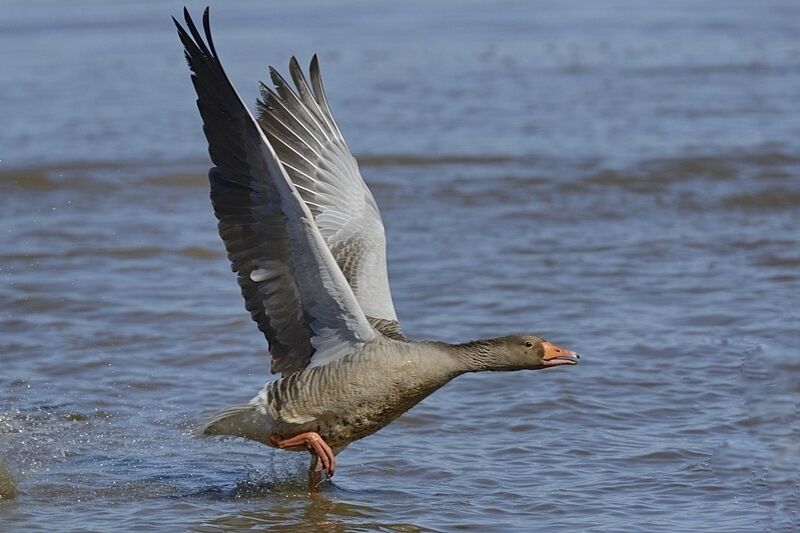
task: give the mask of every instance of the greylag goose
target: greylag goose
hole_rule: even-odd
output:
[[[266,384],[251,402],[225,409],[203,424],[197,433],[204,436],[227,435],[247,438],[281,449],[310,452],[309,485],[313,490],[326,474],[334,475],[337,454],[352,442],[378,431],[455,377],[469,372],[541,369],[578,363],[579,355],[534,335],[514,335],[453,345],[442,342],[408,340],[398,323],[388,284],[384,230],[379,210],[333,117],[324,90],[316,55],[309,66],[310,85],[294,57],[289,66],[294,88],[274,69],[269,70],[275,89],[261,84],[261,98],[257,104],[257,118],[253,117],[224,72],[211,36],[207,8],[203,17],[204,39],[184,8],[186,29],[173,17],[187,58],[213,166],[209,173],[211,200],[223,241],[250,315],[268,341],[272,372],[282,376]]]

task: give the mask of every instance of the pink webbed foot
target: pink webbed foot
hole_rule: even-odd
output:
[[[279,448],[284,449],[299,447],[304,447],[314,454],[318,458],[317,465],[321,465],[320,470],[325,470],[329,476],[333,476],[335,471],[336,462],[334,453],[330,447],[318,433],[314,432],[306,432],[284,439],[277,435],[272,435],[269,440],[273,445]]]

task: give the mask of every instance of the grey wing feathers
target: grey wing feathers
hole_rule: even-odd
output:
[[[364,312],[368,317],[394,323],[394,329],[399,330],[389,287],[386,263],[386,244],[384,230],[379,210],[371,193],[362,179],[356,162],[331,114],[321,79],[317,57],[313,56],[309,70],[311,82],[310,87],[296,59],[292,58],[288,66],[295,89],[275,69],[269,68],[274,89],[261,84],[261,99],[257,105],[259,124],[274,148],[289,176],[313,215],[323,237]]]
[[[374,335],[350,288],[324,242],[310,212],[289,180],[272,148],[222,69],[211,38],[206,9],[203,19],[206,43],[184,9],[188,32],[175,20],[190,68],[212,160],[216,166],[209,173],[212,203],[219,222],[218,228],[244,296],[247,308],[270,343],[273,371],[287,374],[304,368],[321,364],[355,350]]]
[[[403,331],[400,327],[398,321],[394,320],[376,319],[378,318],[367,317],[372,327],[377,331],[386,337],[396,340],[407,342],[409,340],[405,335]]]
[[[275,202],[270,202],[270,196],[256,187],[237,183],[235,174],[227,167],[215,167],[209,172],[212,205],[218,220],[218,229],[224,243],[248,310],[252,318],[268,340],[273,372],[286,372],[306,367],[313,352],[309,323],[310,319],[303,310],[293,277],[287,266],[291,256],[284,228],[285,218]]]

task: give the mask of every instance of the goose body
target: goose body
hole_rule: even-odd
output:
[[[315,487],[323,470],[333,475],[336,454],[354,441],[378,431],[452,379],[467,372],[536,369],[577,363],[578,355],[534,335],[513,335],[455,345],[440,342],[408,340],[398,322],[389,288],[384,230],[377,204],[364,181],[328,106],[316,56],[310,61],[310,85],[294,57],[289,66],[294,88],[270,68],[274,89],[262,84],[257,118],[249,112],[223,70],[211,37],[207,9],[203,18],[204,38],[184,9],[186,29],[175,20],[191,73],[214,167],[209,172],[211,198],[220,233],[251,317],[268,341],[273,371],[282,377],[269,383],[248,403],[223,410],[198,428],[200,436],[233,435],[289,450],[309,450],[313,456],[308,482]]]
[[[445,345],[431,342],[404,342],[383,337],[367,344],[364,349],[322,366],[305,369],[297,373],[268,383],[250,403],[209,421],[202,430],[205,435],[240,435],[269,445],[272,434],[286,435],[313,432],[323,435],[329,446],[338,452],[354,441],[369,435],[384,427],[436,390],[464,371],[464,366],[446,350]]]

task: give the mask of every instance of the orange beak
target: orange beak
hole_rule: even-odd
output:
[[[543,364],[546,367],[564,365],[573,365],[578,363],[580,356],[575,352],[566,349],[546,341],[542,345],[544,350],[544,354],[542,358]]]

